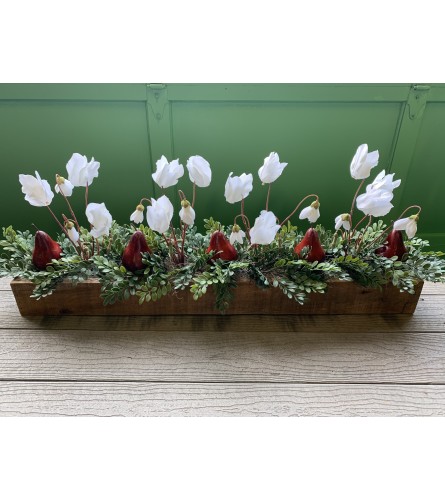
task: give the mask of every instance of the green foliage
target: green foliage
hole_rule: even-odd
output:
[[[208,235],[210,235],[214,232],[216,231],[220,231],[224,232],[224,227],[219,221],[215,221],[211,216],[209,219],[204,219],[204,226]]]
[[[390,283],[404,292],[413,293],[419,280],[445,282],[445,261],[443,253],[426,251],[429,242],[416,238],[405,242],[407,254],[400,260],[395,257],[388,259],[374,252],[385,241],[386,227],[380,220],[350,235],[346,232],[335,232],[316,226],[320,240],[326,251],[325,262],[310,262],[294,254],[294,246],[304,236],[289,222],[281,228],[271,245],[249,246],[247,239],[242,245],[236,244],[239,259],[229,262],[214,258],[213,252],[206,252],[210,234],[216,230],[224,230],[220,223],[210,218],[205,221],[207,235],[198,234],[195,227],[187,227],[183,249],[184,256],[182,260],[175,259],[175,251],[164,238],[145,226],[119,225],[113,222],[109,236],[95,241],[86,229],[80,230],[89,258],[82,260],[69,240],[63,235],[57,237],[63,251],[61,259],[52,261],[43,272],[36,269],[32,262],[34,236],[28,231],[16,231],[11,227],[3,228],[3,238],[0,242],[0,276],[20,277],[32,281],[35,286],[32,297],[39,299],[53,293],[59,283],[66,280],[74,284],[89,278],[98,278],[101,284],[101,295],[106,305],[136,296],[140,303],[159,300],[168,294],[189,291],[197,301],[212,287],[215,295],[215,307],[224,312],[229,306],[239,279],[249,278],[262,288],[274,287],[280,289],[287,298],[302,304],[311,293],[324,293],[331,279],[352,280],[366,287],[381,287]],[[135,229],[142,231],[152,252],[143,255],[144,270],[132,273],[121,265],[121,255]],[[182,241],[179,229],[175,235]]]

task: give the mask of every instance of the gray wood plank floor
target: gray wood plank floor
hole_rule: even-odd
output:
[[[411,317],[391,315],[376,316],[230,317],[115,317],[83,317],[23,318],[19,314],[7,279],[0,279],[0,416],[26,415],[171,416],[230,416],[365,415],[378,416],[445,415],[445,285],[425,285],[416,313]]]

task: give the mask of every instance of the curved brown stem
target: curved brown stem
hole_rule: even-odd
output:
[[[418,208],[419,210],[417,214],[416,213],[417,217],[421,212],[422,208],[418,205],[412,205],[408,207],[394,220],[399,220],[406,212],[412,208]]]
[[[393,219],[391,222],[385,230],[370,243],[373,244],[379,240],[384,234],[390,231],[393,226],[394,221]],[[416,214],[419,215],[422,209],[419,205],[412,205],[408,207],[395,219],[395,220],[399,220],[409,209],[414,208],[418,208],[419,210],[420,211]]]
[[[314,194],[309,194],[300,201],[299,203],[291,213],[288,217],[286,217],[282,223],[280,225],[282,226],[292,217],[302,204],[305,200],[311,197],[315,197],[317,202],[319,199],[318,195]]]
[[[146,201],[151,204],[152,204],[151,199],[145,198],[145,197],[141,199],[139,204],[143,205],[141,204],[144,204],[141,202]]]

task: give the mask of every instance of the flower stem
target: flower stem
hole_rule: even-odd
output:
[[[192,208],[194,208],[196,197],[196,184],[194,181],[193,186],[193,193],[192,204]]]
[[[371,217],[373,216],[370,215],[364,215],[364,216],[355,226],[352,231],[352,234],[354,234],[354,233],[363,220],[365,220],[368,216]]]
[[[389,231],[390,231],[393,226],[394,221],[393,219],[391,222],[385,230],[370,243],[373,244],[379,240],[383,235]],[[419,215],[422,209],[419,205],[412,205],[408,207],[395,219],[395,220],[399,220],[409,209],[414,208],[418,208],[419,210],[417,214],[418,215]]]
[[[241,203],[241,216],[248,232],[250,232],[251,227],[250,226],[250,222],[246,215],[245,214],[245,202],[244,198],[242,198]],[[246,223],[247,221],[247,225]]]
[[[268,191],[266,201],[266,206],[265,210],[268,211],[269,202],[271,187],[271,185],[273,184],[269,183]]]
[[[311,197],[315,197],[317,202],[319,199],[318,195],[314,194],[309,194],[300,201],[299,203],[291,213],[280,225],[283,226],[295,213],[301,205],[305,200]]]
[[[416,214],[417,216],[420,215],[422,208],[418,205],[412,205],[408,207],[398,216],[396,220],[399,220],[406,212],[412,208],[418,208],[419,210],[417,214]]]
[[[372,220],[372,216],[370,214],[369,216],[369,220],[367,224],[363,230],[363,232],[361,236],[356,243],[356,252],[357,254],[362,244],[365,233],[370,224]]]
[[[171,232],[173,237],[177,253],[179,259],[181,257],[181,253],[178,242],[176,237],[175,230],[172,224],[170,223]]]
[[[65,195],[61,186],[59,186],[59,191],[62,195],[67,204],[76,227],[79,234],[79,241],[78,243],[82,257],[85,259],[84,251],[80,237],[81,232],[79,223],[78,222],[76,216],[68,199],[66,195]]]
[[[363,179],[360,184],[356,191],[352,201],[350,212],[350,218],[351,228],[352,226],[352,216],[354,209],[355,202],[358,195],[365,181],[365,179]]]
[[[87,208],[88,204],[88,182],[86,183],[85,198],[85,205]]]
[[[54,219],[73,246],[78,254],[80,255],[79,252],[79,250],[69,237],[68,233],[66,229],[60,222],[54,213],[49,206],[50,205],[46,205],[46,206]]]
[[[144,200],[145,201],[146,201],[151,204],[151,199],[145,198],[145,197],[141,199],[139,204],[141,204],[142,206]]]

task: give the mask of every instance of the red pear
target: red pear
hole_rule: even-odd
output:
[[[325,253],[321,245],[318,234],[316,230],[312,228],[309,228],[304,237],[300,243],[295,246],[294,251],[299,257],[304,247],[309,247],[309,251],[305,258],[308,262],[323,261],[325,257]]]
[[[381,247],[376,250],[376,254],[381,255],[388,258],[395,256],[400,260],[407,251],[403,241],[403,236],[402,231],[397,230],[393,230],[388,236],[387,240],[387,244]]]
[[[42,231],[37,231],[35,235],[35,243],[32,257],[32,261],[35,267],[36,267],[40,270],[45,270],[47,266],[51,263],[52,259],[60,260],[62,250],[59,244],[55,241],[46,233]]]
[[[206,253],[210,253],[212,251],[216,252],[212,259],[220,259],[228,261],[236,260],[238,255],[236,250],[226,237],[221,231],[215,231],[212,235],[210,241],[209,247],[207,248]]]
[[[140,231],[136,231],[132,236],[128,244],[124,250],[122,257],[122,265],[128,270],[133,272],[145,268],[146,266],[142,261],[142,253],[148,252],[151,253],[151,250],[148,245],[145,238],[144,234]]]

